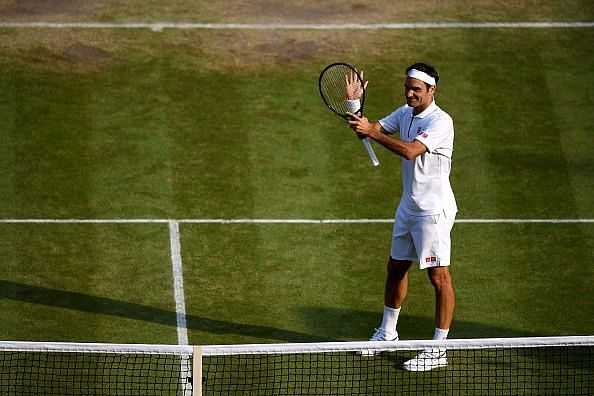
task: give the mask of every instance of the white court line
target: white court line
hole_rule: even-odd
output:
[[[172,224],[186,223],[203,224],[341,224],[364,223],[392,223],[395,219],[249,219],[244,219],[0,219],[0,223],[11,224],[27,223],[50,224],[113,224],[156,223],[168,223],[171,231]],[[594,219],[590,218],[574,219],[501,219],[456,219],[455,223],[550,223],[554,224],[559,223],[594,223]]]
[[[352,23],[342,24],[282,24],[278,23],[264,24],[220,23],[186,23],[182,22],[122,23],[74,22],[70,23],[36,22],[0,22],[0,28],[18,28],[22,29],[35,28],[70,29],[74,28],[79,29],[149,29],[155,31],[161,31],[165,29],[181,29],[188,30],[192,29],[227,30],[397,30],[420,29],[460,29],[525,28],[587,28],[594,27],[594,22],[493,22],[471,23],[460,22],[394,23],[368,24],[356,24]]]
[[[179,223],[217,223],[222,224],[245,223],[256,223],[273,224],[277,223],[284,224],[341,224],[364,223],[393,223],[395,219],[179,219]],[[594,219],[456,219],[455,223],[589,223],[594,222]]]
[[[171,251],[171,257],[173,269],[174,292],[176,308],[177,327],[178,337],[178,345],[188,345],[187,325],[185,303],[184,289],[183,274],[179,228],[179,222],[170,219],[169,224]]]
[[[454,221],[457,223],[593,223],[594,219],[460,219]]]
[[[167,219],[0,219],[0,223],[60,223],[64,224],[73,223],[131,223],[168,223],[173,220]]]
[[[187,346],[189,343],[187,329],[187,319],[185,305],[183,273],[183,268],[181,254],[181,247],[179,229],[179,222],[170,219],[169,224],[171,251],[171,257],[173,272],[174,293],[176,309],[176,314],[178,341],[178,345]],[[191,386],[189,386],[189,379],[182,374],[190,371],[190,355],[182,355],[180,362],[180,380],[183,391],[183,396],[191,396]]]

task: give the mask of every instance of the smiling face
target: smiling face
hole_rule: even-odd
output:
[[[405,84],[405,94],[407,105],[414,108],[414,114],[418,114],[427,108],[432,103],[435,90],[435,86],[430,86],[428,89],[426,83],[415,78],[407,77]]]

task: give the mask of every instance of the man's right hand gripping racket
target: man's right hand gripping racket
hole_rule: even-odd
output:
[[[326,67],[319,76],[319,89],[322,99],[329,109],[344,119],[349,119],[347,112],[355,114],[362,115],[365,98],[365,84],[359,72],[352,66],[345,63],[335,63]],[[361,138],[374,166],[380,165],[368,137]]]

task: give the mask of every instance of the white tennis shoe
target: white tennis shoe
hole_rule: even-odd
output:
[[[403,367],[405,370],[415,372],[424,371],[428,371],[432,370],[436,368],[443,367],[447,366],[446,348],[441,347],[439,348],[432,348],[426,349],[420,353],[414,358],[404,362]]]
[[[398,341],[398,334],[386,333],[382,328],[378,328],[370,339],[369,341]],[[356,352],[362,356],[376,356],[381,354],[381,350],[366,349]]]

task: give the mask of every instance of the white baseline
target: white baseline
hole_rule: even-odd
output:
[[[23,29],[40,28],[63,29],[149,29],[155,31],[161,31],[165,29],[202,30],[325,30],[396,30],[419,29],[472,29],[533,28],[594,28],[594,22],[585,21],[581,22],[483,22],[476,23],[456,22],[434,22],[398,23],[359,24],[355,23],[337,24],[283,24],[279,23],[261,24],[235,23],[206,23],[172,22],[105,23],[95,22],[0,22],[0,28],[14,28]]]

